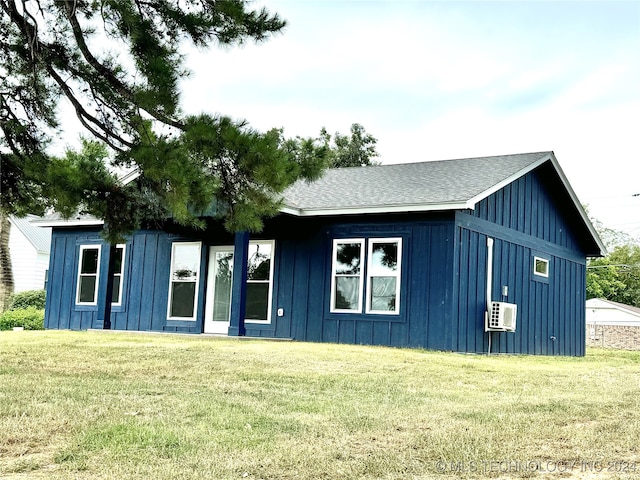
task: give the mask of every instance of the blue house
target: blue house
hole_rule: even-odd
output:
[[[586,257],[603,255],[604,247],[551,151],[489,157],[329,170],[315,183],[298,182],[286,191],[280,215],[267,220],[261,234],[227,233],[215,219],[208,219],[206,230],[192,231],[168,223],[161,229],[138,230],[124,244],[111,247],[100,238],[101,222],[90,218],[47,221],[53,229],[45,325],[49,329],[104,329],[232,335],[293,339],[303,341],[385,345],[465,352],[491,352],[580,356],[585,354],[585,301]],[[113,263],[113,283],[106,280],[110,258]]]

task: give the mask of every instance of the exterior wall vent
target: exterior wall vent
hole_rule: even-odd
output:
[[[486,331],[516,331],[517,306],[518,305],[504,302],[491,302],[491,312],[490,310],[487,320]]]

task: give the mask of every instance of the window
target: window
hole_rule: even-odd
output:
[[[341,239],[333,242],[332,274],[331,297],[331,311],[343,313],[354,312],[360,312],[362,309],[362,294],[363,290],[362,273],[362,262],[364,255],[364,240],[360,239]]]
[[[200,242],[175,242],[172,246],[169,294],[169,307],[168,318],[176,320],[195,320],[196,316],[200,265],[201,261],[201,246]]]
[[[247,271],[246,307],[245,318],[247,320],[257,322],[269,322],[270,318],[273,271],[273,263],[274,241],[256,241],[249,244]]]
[[[401,266],[401,252],[402,238],[373,238],[368,240],[362,239],[336,239],[333,243],[331,288],[331,301],[330,312],[335,313],[362,313],[364,293],[366,289],[366,306],[365,313],[378,314],[399,314],[400,302]],[[367,246],[366,255],[366,273],[365,270],[365,242]]]
[[[122,292],[124,277],[124,272],[125,246],[124,244],[116,245],[115,262],[113,278],[112,305],[120,306],[122,302]]]
[[[97,305],[97,294],[99,274],[100,258],[100,253],[101,249],[100,245],[81,245],[79,252],[79,261],[76,303],[78,305]]]
[[[400,282],[401,239],[371,239],[369,243],[367,273],[367,313],[397,313],[399,304]]]
[[[535,275],[547,278],[549,277],[549,260],[543,258],[537,257],[533,257],[533,271],[534,275]]]

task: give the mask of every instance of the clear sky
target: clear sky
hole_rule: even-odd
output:
[[[640,192],[640,1],[552,1],[316,0],[275,0],[259,2],[289,21],[285,33],[259,45],[191,53],[187,60],[193,76],[184,85],[184,110],[215,112],[246,120],[259,131],[282,126],[287,136],[317,136],[321,127],[347,134],[352,123],[359,123],[378,140],[379,159],[385,164],[553,150],[579,198],[604,225],[640,236],[640,197],[632,196]]]

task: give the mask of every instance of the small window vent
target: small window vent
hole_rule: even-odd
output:
[[[517,306],[518,305],[504,302],[491,302],[491,310],[489,313],[486,328],[487,331],[516,331]]]

